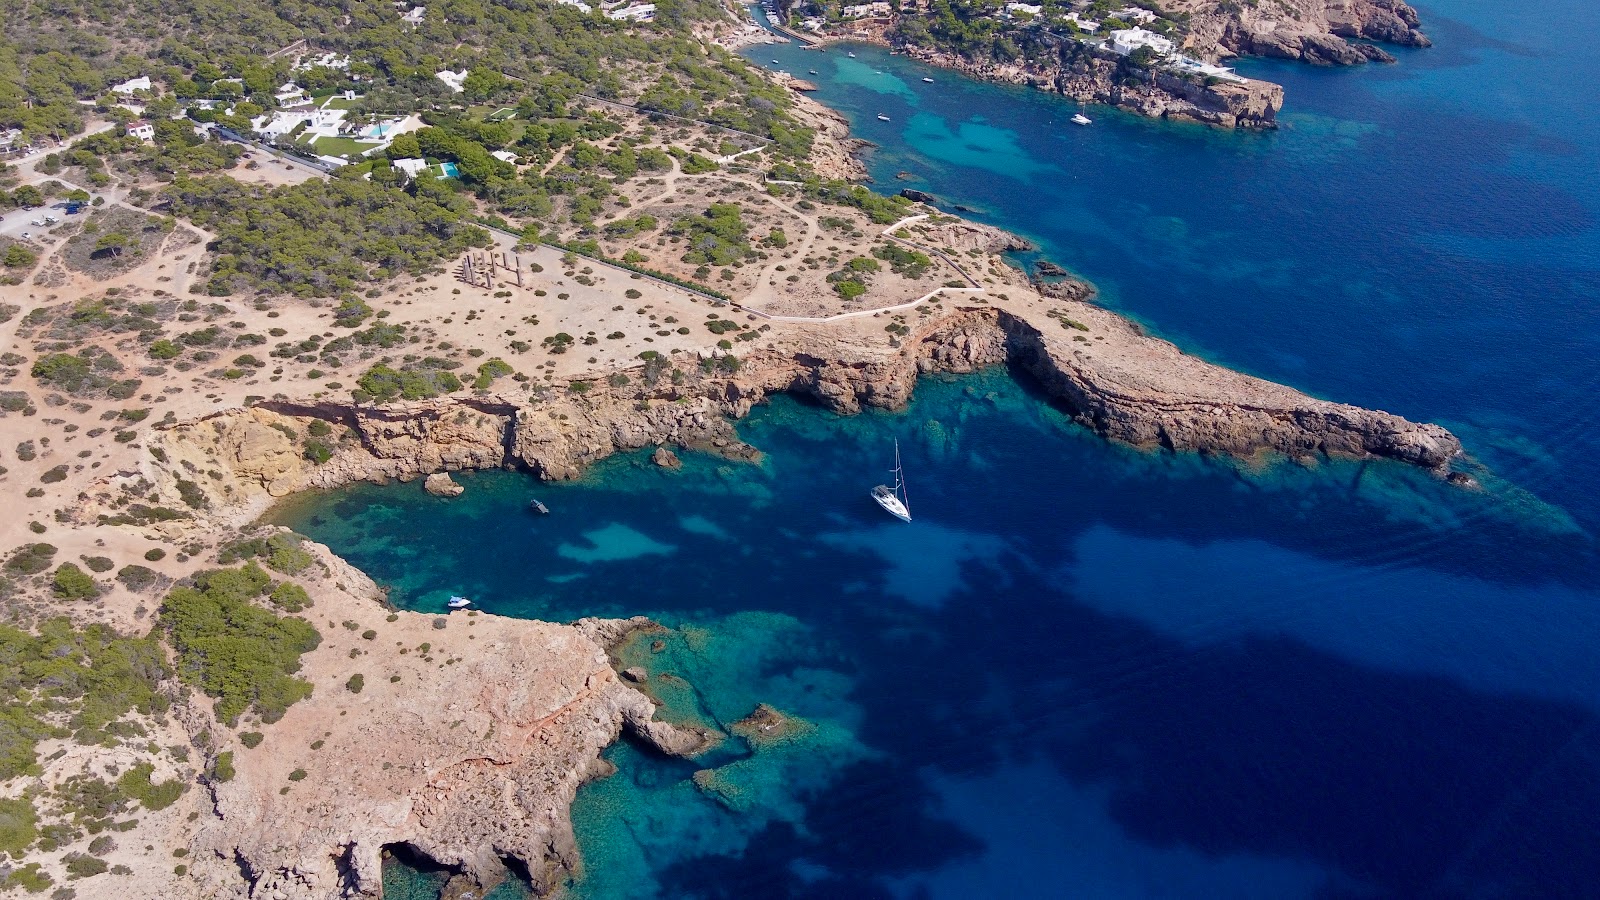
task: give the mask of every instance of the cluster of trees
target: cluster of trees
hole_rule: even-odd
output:
[[[219,720],[232,725],[245,713],[253,710],[264,722],[276,722],[293,703],[311,695],[311,684],[293,676],[300,668],[300,656],[318,646],[321,636],[308,621],[295,617],[280,617],[252,601],[283,589],[263,570],[252,562],[238,568],[213,570],[195,575],[192,586],[174,587],[161,606],[159,621],[168,634],[176,653],[178,675],[217,700],[215,708]]]
[[[700,265],[728,266],[754,252],[748,240],[748,228],[742,217],[742,207],[736,203],[712,203],[701,215],[680,217],[670,228],[670,233],[684,237],[688,247],[682,258],[685,262]]]
[[[34,745],[45,736],[71,736],[83,743],[110,745],[140,737],[143,730],[127,717],[132,713],[155,714],[165,709],[166,702],[158,689],[160,681],[170,675],[159,641],[155,637],[129,638],[99,624],[77,628],[65,617],[44,622],[36,635],[0,624],[0,743],[0,779],[9,779],[30,772],[36,764]],[[65,722],[65,732],[47,723],[52,718]]]
[[[921,279],[931,267],[932,261],[927,255],[918,251],[907,249],[896,244],[886,244],[872,250],[872,255],[890,265],[892,271],[896,273],[912,279]]]
[[[308,181],[298,185],[267,188],[218,177],[179,178],[164,192],[174,211],[218,235],[213,273],[206,289],[215,296],[227,295],[243,287],[285,291],[305,297],[333,296],[401,273],[418,272],[490,241],[486,231],[464,220],[469,205],[447,186],[422,178],[407,190],[351,177]]]
[[[866,293],[869,285],[869,276],[878,272],[881,268],[879,263],[871,259],[857,256],[848,261],[843,268],[830,274],[827,279],[832,285],[836,293],[845,300],[852,300]]]
[[[449,370],[460,366],[458,362],[431,357],[422,360],[403,364],[398,370],[386,364],[373,365],[358,380],[358,388],[352,391],[353,399],[359,403],[371,402],[386,403],[397,399],[410,400],[427,399],[462,389],[461,380]]]

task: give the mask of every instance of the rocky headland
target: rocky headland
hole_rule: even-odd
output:
[[[633,379],[627,386],[531,401],[492,397],[448,398],[379,407],[340,401],[302,402],[270,401],[156,429],[152,442],[164,459],[148,456],[143,471],[126,476],[150,480],[159,495],[176,497],[186,470],[202,466],[223,475],[205,485],[213,516],[240,522],[253,518],[278,497],[355,481],[419,477],[466,469],[519,467],[548,479],[573,479],[596,460],[622,450],[668,445],[749,458],[759,451],[742,443],[730,423],[775,392],[798,392],[843,415],[869,407],[896,409],[907,404],[920,374],[939,372],[963,373],[1006,363],[1028,372],[1077,423],[1108,439],[1143,448],[1249,457],[1264,452],[1296,457],[1326,455],[1396,460],[1446,474],[1462,445],[1447,429],[1376,411],[1313,398],[1290,388],[1213,365],[1145,332],[1126,319],[1082,300],[1041,298],[1019,302],[957,306],[926,320],[895,348],[842,327],[822,326],[744,358],[736,374],[695,373],[682,381]],[[305,419],[320,419],[348,429],[350,437],[331,461],[319,465],[305,459],[287,433]]]
[[[1054,92],[1079,102],[1105,104],[1147,117],[1197,122],[1221,128],[1272,129],[1285,100],[1281,85],[1257,79],[1228,80],[1181,73],[1171,69],[1138,65],[1098,45],[1097,34],[1084,41],[1048,28],[1019,23],[1013,41],[1024,53],[1012,58],[970,53],[924,41],[928,29],[899,27],[915,12],[886,19],[850,23],[823,39],[874,43],[971,77]],[[1289,0],[1268,4],[1243,4],[1213,0],[1175,0],[1164,5],[1164,15],[1181,23],[1173,37],[1182,54],[1214,63],[1238,56],[1258,56],[1342,66],[1396,61],[1380,44],[1410,47],[1430,47],[1416,10],[1402,0]]]

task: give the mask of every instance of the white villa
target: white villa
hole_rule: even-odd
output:
[[[581,0],[557,0],[557,2],[574,7],[585,13],[592,12],[592,7]]]
[[[417,6],[402,14],[401,20],[406,23],[414,26],[423,23],[426,10],[426,6]],[[403,5],[396,3],[397,7]]]
[[[288,82],[278,88],[274,95],[279,106],[286,108],[307,104],[311,102],[311,97],[299,86],[292,82]]]
[[[842,15],[846,18],[856,19],[863,18],[875,18],[886,17],[891,14],[891,9],[887,0],[876,0],[876,2],[847,6],[842,9]]]
[[[130,136],[135,137],[146,143],[153,143],[154,133],[154,126],[149,122],[142,119],[129,123],[126,129],[126,133]]]
[[[153,87],[151,80],[148,76],[140,76],[111,87],[111,92],[122,95],[130,95],[138,91],[151,91]]]
[[[1005,13],[1008,18],[1014,17],[1018,14],[1025,14],[1031,17],[1038,17],[1042,11],[1043,6],[1017,2],[1007,3],[1005,7]]]
[[[295,110],[281,110],[271,114],[259,116],[252,120],[250,127],[265,139],[272,140],[292,132],[303,123],[309,137],[337,137],[347,111],[340,109],[299,109]]]
[[[1073,24],[1081,31],[1085,33],[1093,33],[1099,30],[1101,23],[1081,17],[1077,12],[1070,12],[1063,16],[1064,20]]]
[[[391,161],[394,168],[403,172],[410,178],[414,179],[428,169],[428,165],[424,159],[416,158],[404,158]]]
[[[652,3],[630,5],[622,8],[609,10],[605,14],[607,18],[617,21],[649,22],[653,20],[656,12],[656,5]]]
[[[1112,13],[1113,16],[1124,21],[1141,24],[1148,24],[1160,17],[1155,13],[1143,8],[1134,6],[1129,6]]]
[[[1162,57],[1173,52],[1174,46],[1170,39],[1138,27],[1111,32],[1110,39],[1107,45],[1112,51],[1125,56],[1130,54],[1141,47],[1148,47]]]
[[[436,73],[436,77],[443,82],[455,93],[460,93],[464,92],[464,83],[465,79],[469,73],[469,69],[464,69],[459,72],[446,70]]]
[[[518,155],[512,151],[504,150],[500,150],[489,153],[492,157],[503,162],[513,165],[517,164]]]

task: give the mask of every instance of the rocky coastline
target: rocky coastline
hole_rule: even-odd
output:
[[[969,77],[1049,91],[1079,102],[1107,105],[1150,118],[1195,122],[1226,129],[1273,129],[1285,99],[1281,84],[1255,79],[1232,81],[1184,77],[1171,72],[1129,65],[1122,56],[1041,29],[1030,33],[1027,40],[1055,56],[1047,63],[974,58],[952,50],[909,43],[899,37],[892,19],[858,24],[848,32],[825,36],[816,42],[851,41],[875,44]],[[1219,3],[1214,0],[1178,0],[1168,12],[1188,16],[1180,47],[1186,55],[1213,62],[1243,55],[1287,59],[1318,65],[1349,66],[1371,62],[1394,63],[1396,58],[1377,44],[1419,48],[1431,46],[1415,9],[1402,0],[1289,0],[1269,6]]]
[[[553,481],[577,477],[592,463],[615,452],[666,445],[753,459],[760,451],[741,442],[730,423],[775,392],[797,392],[840,414],[905,406],[921,374],[969,372],[1009,364],[1032,375],[1072,419],[1104,438],[1140,448],[1246,457],[1269,452],[1294,457],[1325,455],[1394,460],[1446,475],[1462,445],[1447,429],[1382,412],[1316,399],[1287,387],[1212,365],[1144,332],[1130,321],[1078,298],[1077,281],[1049,285],[1062,299],[1040,299],[1048,308],[1034,311],[979,305],[952,308],[924,323],[896,348],[845,341],[821,329],[778,348],[750,353],[735,374],[695,374],[681,383],[635,379],[627,386],[533,401],[486,396],[456,397],[381,407],[340,401],[297,402],[271,401],[157,429],[143,473],[160,495],[176,497],[185,469],[200,465],[224,475],[207,484],[211,517],[238,524],[254,518],[275,500],[303,490],[329,488],[361,480],[408,479],[459,470],[516,467]],[[320,419],[345,427],[353,436],[327,464],[309,463],[276,425],[292,419]]]

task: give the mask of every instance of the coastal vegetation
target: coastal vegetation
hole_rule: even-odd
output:
[[[179,676],[216,699],[216,718],[234,725],[247,712],[253,712],[264,722],[276,722],[293,703],[311,695],[311,684],[293,676],[299,669],[300,656],[318,646],[321,636],[308,621],[295,617],[281,617],[251,602],[271,592],[275,586],[270,576],[252,561],[238,568],[213,570],[194,575],[192,586],[174,587],[162,605],[159,618],[176,651]]]
[[[356,179],[311,180],[297,185],[269,189],[220,177],[177,179],[165,194],[174,211],[217,233],[215,262],[206,289],[211,295],[224,296],[246,288],[269,288],[307,297],[328,297],[407,272],[420,272],[471,247],[486,245],[489,236],[480,228],[465,221],[466,204],[447,190],[412,193]]]

